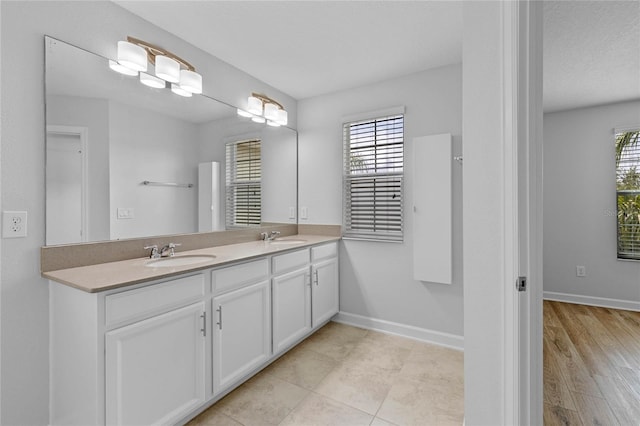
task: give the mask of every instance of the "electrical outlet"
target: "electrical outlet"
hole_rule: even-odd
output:
[[[586,275],[586,270],[585,266],[579,265],[577,265],[576,268],[576,276],[579,277],[585,277]]]
[[[2,230],[2,234],[3,238],[21,238],[27,236],[27,211],[3,211]]]

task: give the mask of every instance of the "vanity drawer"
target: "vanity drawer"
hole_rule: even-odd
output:
[[[201,298],[205,291],[205,281],[203,273],[190,276],[119,293],[112,294],[105,296],[105,321],[107,327],[117,324],[121,324],[146,317],[154,314],[168,311],[175,307],[181,306]]]
[[[272,270],[273,274],[277,274],[300,268],[301,268],[309,264],[309,248],[304,249],[280,255],[277,255],[272,258]]]
[[[312,257],[312,261],[316,261],[321,260],[327,258],[336,257],[338,249],[337,247],[337,243],[333,242],[334,243],[330,243],[317,246],[311,248]]]
[[[222,292],[238,288],[267,279],[269,275],[269,265],[267,257],[254,261],[240,264],[212,271],[212,281],[214,294],[219,294]]]

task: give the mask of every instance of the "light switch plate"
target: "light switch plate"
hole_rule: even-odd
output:
[[[117,219],[133,219],[134,217],[134,208],[117,208]]]
[[[3,211],[2,230],[2,234],[3,238],[22,238],[27,236],[27,211]]]
[[[308,209],[306,206],[302,206],[304,207],[301,207],[300,218],[304,220],[308,219]]]

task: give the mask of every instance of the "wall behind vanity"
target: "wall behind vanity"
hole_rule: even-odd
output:
[[[405,190],[404,194],[405,236],[403,244],[344,240],[340,258],[340,312],[378,320],[377,326],[385,325],[384,321],[400,324],[404,331],[422,337],[461,347],[463,331],[462,268],[462,166],[452,159],[453,211],[453,285],[448,285],[415,281],[412,277],[412,193],[414,183],[411,178],[413,168],[412,153],[413,137],[450,132],[453,136],[453,155],[462,155],[462,76],[460,64],[426,71],[371,85],[300,101],[298,110],[299,152],[299,205],[308,207],[308,220],[301,219],[299,223],[334,224],[342,223],[342,118],[349,115],[371,112],[401,105],[405,105]]]
[[[49,417],[49,318],[47,281],[40,277],[39,249],[44,243],[45,204],[44,177],[45,128],[44,113],[44,35],[49,35],[108,57],[115,57],[117,41],[125,39],[127,35],[138,37],[171,50],[193,63],[204,78],[204,93],[231,104],[240,105],[252,91],[267,93],[280,101],[289,112],[290,127],[296,127],[296,101],[256,79],[213,57],[135,16],[109,1],[80,2],[76,1],[4,2],[0,3],[1,33],[1,62],[2,124],[0,193],[2,210],[26,210],[28,214],[28,237],[19,239],[1,239],[0,272],[0,424],[46,425]]]

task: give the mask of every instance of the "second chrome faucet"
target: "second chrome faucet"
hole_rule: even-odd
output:
[[[175,248],[181,246],[181,244],[175,243],[170,243],[159,249],[157,245],[144,246],[145,251],[149,249],[151,250],[148,258],[155,259],[165,257],[171,257],[175,256]]]

